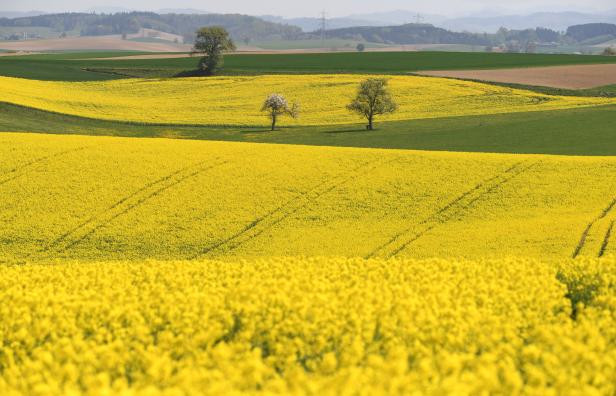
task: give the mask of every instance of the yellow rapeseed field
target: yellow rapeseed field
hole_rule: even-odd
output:
[[[328,125],[358,123],[361,119],[344,109],[356,92],[358,84],[370,76],[351,75],[265,75],[267,76],[154,79],[130,79],[95,82],[69,82],[41,81],[4,77],[0,77],[0,101],[73,115],[100,119],[148,123],[249,126],[268,124],[260,110],[264,98],[271,93],[283,93],[289,100],[299,102],[302,110],[299,120],[283,120],[288,125]],[[383,76],[389,79],[393,95],[399,106],[397,113],[381,118],[385,120],[401,120],[561,109],[616,103],[615,99],[606,98],[553,96],[475,82],[413,76]]]
[[[613,395],[616,391],[616,158],[433,152],[154,139],[52,135],[0,132],[0,396],[86,395],[90,396],[287,395]]]
[[[613,395],[616,391],[616,259],[563,260],[556,264],[516,259],[486,260],[376,260],[324,258],[306,259],[268,259],[230,262],[204,261],[66,263],[0,266],[0,394],[5,396],[94,395],[219,395],[262,394],[335,395]]]
[[[616,245],[610,227],[616,219],[616,158],[421,152],[415,151],[273,145],[262,144],[1,133],[0,144],[0,260],[43,260],[62,258],[85,260],[172,259],[291,256],[398,257],[429,258],[463,257],[472,258],[521,256],[545,259],[561,259],[576,256],[598,257],[616,253]]]

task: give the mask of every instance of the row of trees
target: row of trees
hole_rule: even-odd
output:
[[[182,36],[185,42],[192,42],[195,36],[194,32],[202,26],[223,26],[230,32],[231,36],[239,40],[246,38],[253,40],[268,40],[295,39],[300,37],[303,33],[299,27],[266,21],[257,17],[237,14],[159,14],[151,12],[123,12],[110,14],[74,13],[48,14],[28,17],[14,18],[0,18],[0,26],[11,27],[46,27],[58,32],[78,31],[83,36],[90,36],[116,34],[136,34],[141,28],[157,30]]]
[[[347,109],[364,117],[368,122],[366,130],[374,130],[374,121],[376,116],[395,112],[397,107],[387,86],[388,84],[387,79],[377,78],[372,78],[364,81],[360,84],[357,94],[351,103],[347,105]],[[283,95],[275,93],[268,96],[263,105],[261,111],[266,112],[271,122],[271,130],[275,131],[278,119],[283,116],[298,117],[300,108],[298,103],[290,104]]]

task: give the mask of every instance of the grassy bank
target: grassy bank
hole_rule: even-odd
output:
[[[378,123],[376,131],[366,131],[360,122],[355,126],[287,128],[270,133],[265,126],[268,122],[264,117],[264,128],[224,128],[169,126],[148,126],[105,121],[62,115],[0,103],[0,130],[84,135],[148,137],[165,137],[170,138],[331,146],[478,152],[559,154],[570,155],[616,155],[616,134],[612,127],[616,122],[616,106],[612,106],[556,111],[445,118],[437,119]]]

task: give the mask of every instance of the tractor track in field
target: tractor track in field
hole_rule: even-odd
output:
[[[226,246],[225,251],[231,251],[256,238],[266,231],[274,227],[294,214],[304,209],[311,203],[323,196],[333,191],[352,180],[361,175],[371,171],[379,167],[399,160],[399,157],[388,161],[380,159],[367,162],[346,172],[318,184],[306,191],[300,193],[276,208],[255,219],[238,232],[222,240],[212,244],[203,249],[196,254],[190,257],[190,259],[196,259],[200,257],[211,253]]]
[[[523,161],[515,164],[499,174],[483,181],[461,194],[416,225],[407,228],[395,234],[392,238],[369,253],[365,258],[368,259],[378,257],[392,258],[435,228],[451,220],[455,215],[460,214],[473,205],[473,204],[527,171],[539,164],[540,160],[529,164]]]
[[[22,171],[40,163],[57,158],[59,158],[72,153],[85,150],[94,146],[85,146],[76,148],[62,151],[33,159],[26,163],[18,166],[4,173],[4,177],[0,177],[0,186],[1,186],[24,175]]]
[[[613,230],[615,222],[616,221],[612,220],[604,237],[602,243],[598,256],[599,257],[603,257],[605,254],[607,250],[609,243]]]
[[[182,168],[158,179],[148,183],[132,193],[122,198],[97,215],[91,217],[63,234],[38,252],[42,253],[54,250],[58,252],[63,252],[77,245],[87,238],[119,217],[124,215],[155,197],[187,180],[210,170],[228,163],[228,161],[214,160],[216,161],[205,161]]]
[[[592,231],[599,227],[596,227],[598,223],[603,223],[613,211],[616,206],[616,196],[607,207],[594,219],[587,225],[582,234],[579,241],[574,250],[572,257],[574,259],[580,256],[585,247],[587,247]],[[602,257],[606,252],[613,229],[614,225],[614,220],[612,220],[607,228],[606,232],[601,240],[601,244],[598,250],[598,257]]]

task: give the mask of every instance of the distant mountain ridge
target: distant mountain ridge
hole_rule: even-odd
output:
[[[616,23],[616,8],[602,13],[588,13],[576,11],[548,12],[537,12],[526,14],[507,14],[506,10],[497,8],[482,11],[465,17],[451,18],[440,15],[420,13],[406,10],[398,10],[370,13],[362,13],[341,17],[326,18],[326,30],[364,26],[376,27],[381,26],[396,26],[413,23],[429,24],[452,31],[482,33],[496,33],[500,27],[504,27],[510,30],[520,30],[541,27],[564,32],[569,26],[594,23]],[[272,15],[257,16],[260,20],[272,23],[299,27],[305,32],[321,31],[322,26],[322,19],[318,17],[308,17],[288,18]],[[146,12],[119,6],[98,6],[89,8],[85,13],[105,14]],[[211,13],[205,10],[190,8],[164,8],[150,13],[163,14],[194,15],[210,15]],[[42,11],[0,11],[0,18],[10,18],[29,17],[41,15],[51,15]]]
[[[529,14],[502,14],[492,11],[485,11],[471,16],[456,18],[448,18],[442,15],[426,14],[401,10],[364,14],[355,14],[344,17],[326,18],[326,30],[365,26],[397,26],[412,23],[430,24],[452,31],[482,33],[495,33],[502,27],[512,30],[520,30],[541,27],[564,32],[569,26],[593,23],[616,23],[616,9],[601,14],[585,13],[573,11],[555,12],[537,12]],[[283,23],[298,26],[305,32],[313,32],[321,29],[322,22],[320,18],[285,18],[277,16],[261,16],[260,18],[273,22]]]
[[[42,11],[38,11],[32,10],[34,11],[0,11],[0,18],[15,18],[26,17],[37,16],[46,14],[46,12]]]
[[[210,14],[210,12],[198,9],[190,8],[164,8],[156,11],[156,13],[161,14]]]
[[[504,27],[508,29],[526,29],[540,27],[547,28],[559,31],[565,31],[569,26],[593,23],[616,23],[616,13],[594,14],[575,12],[540,12],[526,15],[511,15],[487,17],[470,17],[450,19],[442,23],[449,29],[461,31],[484,32],[496,32],[499,28]]]
[[[435,25],[447,19],[446,17],[435,15],[427,15],[401,10],[394,11],[368,14],[358,14],[342,17],[326,18],[325,24],[326,30],[366,26],[394,26],[406,24],[414,22],[429,23]],[[313,17],[286,18],[278,16],[264,15],[258,17],[271,22],[283,23],[300,27],[305,32],[313,32],[322,30],[322,18]]]
[[[189,8],[164,8],[152,11],[148,11],[137,9],[123,7],[107,6],[97,6],[89,8],[85,11],[86,13],[107,14],[123,13],[140,12],[151,12],[159,14],[185,14],[189,15],[198,14],[210,14],[210,12],[199,9]]]
[[[413,23],[439,25],[448,19],[447,17],[440,15],[422,13],[405,10],[393,10],[393,11],[359,14],[350,15],[349,18],[355,18],[372,21],[379,22],[382,24],[393,25],[400,25]]]
[[[262,19],[270,22],[286,24],[299,27],[305,32],[311,32],[320,31],[322,28],[322,18],[316,18],[307,17],[297,18],[285,18],[278,16],[264,15],[258,17]],[[383,24],[377,21],[348,18],[328,18],[326,21],[326,29],[334,29],[361,26],[379,26]]]

